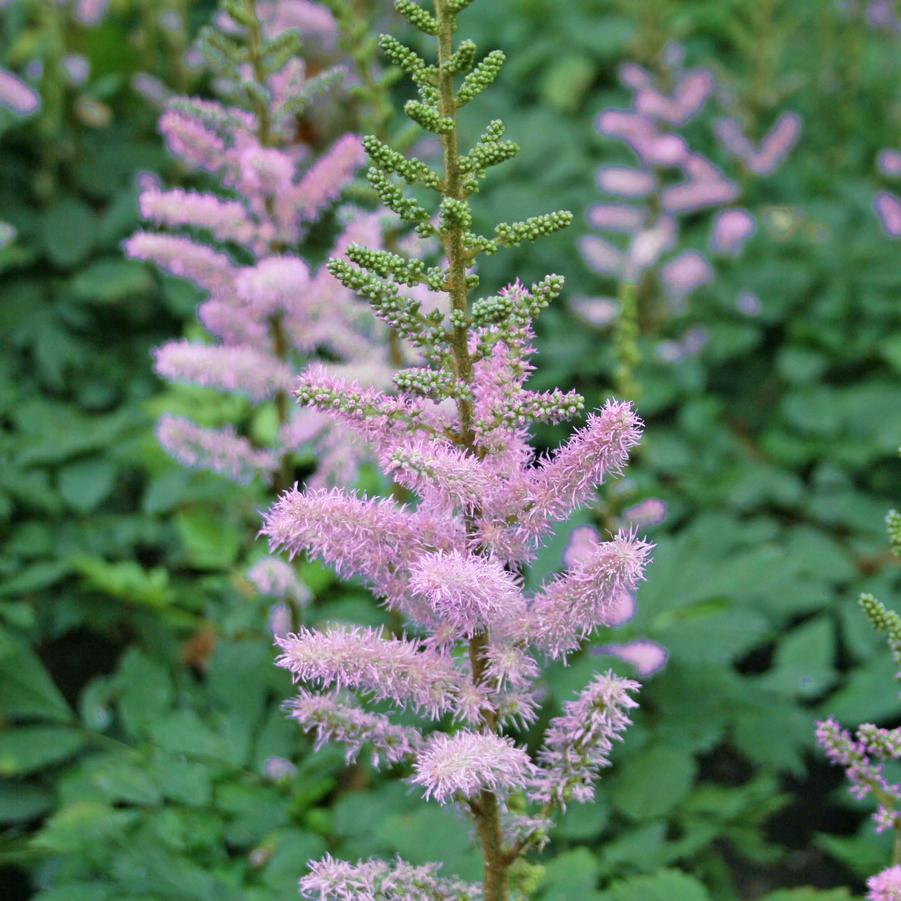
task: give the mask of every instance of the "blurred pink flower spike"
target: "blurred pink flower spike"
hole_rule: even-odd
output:
[[[103,19],[107,11],[108,4],[108,0],[77,0],[74,11],[74,18],[80,24],[87,27],[98,25]]]
[[[901,177],[901,151],[890,149],[884,149],[879,154],[877,158],[877,168],[881,174],[890,178]]]
[[[647,196],[654,190],[656,183],[653,174],[645,170],[626,167],[611,167],[601,167],[597,173],[597,183],[599,188],[607,193],[628,198],[639,198]]]
[[[874,208],[879,218],[885,234],[894,238],[901,237],[901,199],[890,192],[884,191],[876,194],[873,203]]]
[[[612,656],[632,666],[637,676],[644,678],[656,673],[664,667],[668,658],[668,653],[664,647],[652,641],[644,639],[637,639],[626,643],[618,644],[609,644],[595,649],[594,653],[599,656]]]
[[[647,498],[623,511],[623,517],[633,525],[647,527],[660,524],[666,519],[667,507],[665,502],[656,498]]]
[[[577,317],[587,324],[600,328],[608,327],[615,320],[618,313],[619,305],[615,299],[604,297],[575,297],[570,302],[569,307]]]
[[[4,108],[18,116],[28,116],[34,114],[40,107],[40,98],[35,90],[8,70],[0,68],[0,107]]]
[[[725,150],[742,161],[749,170],[755,174],[765,176],[773,174],[782,164],[799,140],[802,128],[801,116],[793,112],[783,112],[756,148],[745,134],[737,119],[727,118],[716,121],[714,128],[716,136]]]
[[[589,235],[580,238],[578,244],[579,250],[586,264],[597,273],[604,275],[617,276],[622,272],[624,259],[620,251],[610,243],[597,236]]]
[[[740,293],[736,301],[736,309],[743,315],[749,317],[756,317],[761,313],[762,305],[758,296],[752,292],[745,291]]]
[[[620,232],[632,232],[641,227],[647,218],[647,210],[641,207],[612,204],[596,204],[589,208],[586,218],[589,224],[598,229]]]
[[[709,263],[702,255],[694,251],[687,251],[672,259],[661,268],[660,277],[665,290],[672,301],[678,306],[688,296],[700,287],[711,282],[713,278],[713,273]]]
[[[696,69],[684,73],[679,76],[674,92],[668,97],[650,86],[640,86],[635,98],[635,107],[638,112],[674,125],[685,125],[698,114],[715,87],[713,76],[708,70]]]
[[[716,254],[734,257],[738,256],[746,243],[754,234],[756,227],[755,219],[749,212],[743,209],[727,209],[718,213],[713,222],[710,241],[710,249]]]

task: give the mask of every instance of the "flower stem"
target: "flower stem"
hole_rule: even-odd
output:
[[[256,11],[256,0],[243,0],[248,14],[247,37],[248,56],[255,82],[262,87],[266,87],[267,75],[263,57],[263,37]],[[273,144],[271,119],[269,109],[265,101],[254,93],[250,98],[257,118],[257,137],[261,146],[267,147]],[[290,350],[283,324],[283,313],[278,313],[269,319],[269,330],[272,354],[279,360],[287,361]],[[285,453],[280,456],[277,468],[272,476],[271,485],[273,491],[280,493],[291,486],[293,471],[290,454]],[[279,430],[288,422],[290,408],[289,397],[285,391],[279,391],[274,398]],[[272,196],[266,196],[265,206],[268,216],[274,218],[274,204]],[[272,242],[269,247],[270,253],[285,249]]]
[[[457,110],[450,61],[453,51],[454,14],[449,7],[448,0],[435,0],[435,14],[437,22],[439,114],[450,121],[451,127],[441,134],[444,177],[443,196],[460,201],[465,200],[460,169],[460,158],[457,129]],[[473,375],[472,361],[469,350],[468,317],[469,311],[463,231],[462,226],[445,223],[442,233],[442,241],[448,264],[447,288],[455,320],[452,327],[451,344],[456,377],[466,384],[471,384]],[[476,803],[471,806],[482,848],[484,901],[505,901],[508,897],[508,863],[505,859],[497,797],[492,791],[482,790]],[[461,446],[475,453],[475,436],[472,429],[472,405],[468,398],[458,398],[459,432],[458,439]],[[470,640],[469,650],[472,678],[476,685],[482,681],[484,647],[487,643],[487,635],[481,631]],[[493,711],[483,714],[482,728],[488,731],[497,731],[497,721]]]

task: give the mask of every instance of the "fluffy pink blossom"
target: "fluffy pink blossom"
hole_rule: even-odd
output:
[[[641,687],[636,682],[618,677],[609,672],[596,676],[574,701],[564,702],[562,715],[552,719],[548,727],[544,745],[538,754],[539,769],[534,773],[529,790],[530,797],[542,803],[556,803],[564,807],[571,801],[586,803],[594,799],[594,783],[600,769],[610,765],[609,757],[613,744],[630,724],[629,711],[638,706],[630,695]]]
[[[160,444],[173,458],[186,467],[205,469],[240,483],[250,482],[255,476],[270,473],[278,465],[275,456],[271,451],[256,448],[246,439],[237,435],[232,428],[214,429],[202,428],[186,418],[166,415],[160,418],[156,427],[156,437]]]
[[[424,647],[419,642],[396,638],[385,638],[380,630],[332,625],[324,631],[313,631],[305,628],[299,633],[275,639],[282,652],[276,661],[277,665],[290,671],[295,680],[317,683],[324,688],[349,689],[359,691],[377,700],[390,700],[402,707],[409,706],[433,719],[453,708],[455,695],[459,694],[461,678],[450,656]]]
[[[267,323],[248,315],[246,309],[231,296],[218,294],[199,305],[198,310],[198,320],[211,335],[219,339],[223,345],[244,346],[266,353],[270,351],[271,341]]]
[[[228,158],[225,141],[213,130],[175,109],[169,109],[160,119],[160,129],[169,151],[190,168],[216,173],[223,166]]]
[[[336,198],[343,187],[365,160],[365,156],[359,138],[355,135],[347,134],[337,140],[325,154],[307,170],[297,186],[294,201],[301,219],[308,220],[315,218],[325,207]]]
[[[318,695],[302,690],[288,705],[291,716],[306,732],[315,732],[315,748],[319,749],[329,742],[336,742],[345,746],[347,763],[354,761],[365,745],[372,749],[372,765],[378,767],[383,757],[389,765],[411,759],[423,740],[417,729],[391,723],[387,716],[368,712],[358,707],[342,703],[337,695]]]
[[[885,775],[882,760],[894,757],[893,748],[887,746],[878,733],[874,734],[868,727],[861,727],[854,738],[833,717],[817,723],[816,740],[831,763],[844,767],[850,785],[849,792],[859,801],[872,792],[880,799],[881,806],[875,817],[878,832],[893,827],[897,814],[882,809],[883,803],[891,801],[894,805],[901,800],[901,785],[889,782]]]
[[[262,532],[269,540],[271,550],[283,549],[293,556],[303,551],[326,562],[343,578],[359,574],[381,595],[393,603],[401,603],[405,596],[406,576],[404,569],[422,552],[437,549],[451,549],[460,536],[443,518],[426,511],[409,512],[389,499],[372,499],[360,498],[339,489],[298,491],[296,487],[282,495],[264,517]]]
[[[632,593],[643,578],[643,570],[653,546],[627,533],[620,532],[610,541],[597,543],[563,574],[554,577],[533,600],[531,610],[535,643],[553,658],[562,657],[577,648],[581,639],[600,625],[611,625],[610,616],[614,603],[624,593]]]
[[[259,316],[270,316],[280,311],[286,312],[296,305],[300,306],[306,301],[305,294],[309,289],[310,275],[308,267],[301,259],[291,256],[271,256],[258,261],[255,265],[242,269],[235,282],[235,290],[240,299]]]
[[[523,526],[528,533],[538,535],[546,528],[548,522],[566,519],[576,508],[585,504],[607,475],[617,475],[626,464],[629,452],[640,440],[642,424],[628,402],[608,401],[598,413],[590,414],[585,427],[577,431],[554,455],[544,459],[529,476],[528,499],[530,506],[525,515]]]
[[[255,227],[242,204],[234,200],[223,200],[213,195],[178,189],[163,191],[153,189],[142,192],[139,198],[139,208],[143,218],[156,224],[174,228],[187,226],[208,231],[220,241],[231,241],[241,244],[248,244],[254,237]]]
[[[418,493],[424,497],[452,507],[471,508],[479,502],[491,488],[492,479],[487,467],[474,457],[448,444],[411,437],[387,452],[382,458],[382,468],[399,484]]]
[[[417,559],[411,569],[410,590],[424,598],[439,620],[455,635],[469,637],[484,628],[508,634],[524,627],[526,605],[515,577],[496,561],[480,556],[452,551],[424,554]]]
[[[247,347],[221,347],[196,344],[183,339],[162,345],[154,351],[155,370],[162,377],[175,382],[184,382],[236,394],[243,394],[255,401],[262,401],[290,388],[292,377],[290,368],[269,354]]]
[[[441,865],[436,863],[414,866],[397,857],[392,865],[372,859],[355,863],[344,862],[327,855],[321,859],[308,864],[310,873],[299,881],[300,895],[312,901],[479,901],[482,897],[481,887],[463,883],[456,879],[446,879],[438,875]]]
[[[663,168],[679,166],[685,162],[689,154],[688,146],[683,138],[677,135],[652,131],[633,135],[624,138],[630,147],[634,150],[643,164],[653,168]]]
[[[464,731],[451,735],[435,732],[415,758],[412,782],[423,788],[425,799],[433,798],[443,805],[455,797],[474,798],[484,789],[502,795],[525,786],[534,769],[527,753],[513,743],[512,739],[492,733]]]
[[[901,901],[901,865],[895,865],[871,877],[867,881],[868,893],[867,897],[868,901]]]
[[[168,274],[186,279],[202,289],[213,291],[227,288],[234,279],[235,270],[227,255],[183,237],[139,231],[126,240],[123,245],[127,255],[132,258],[151,262]]]

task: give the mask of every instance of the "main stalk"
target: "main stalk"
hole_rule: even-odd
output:
[[[453,51],[454,14],[450,9],[447,0],[435,0],[435,13],[437,22],[439,111],[452,125],[440,135],[443,156],[444,184],[443,196],[459,201],[465,201],[460,168],[460,157],[457,127],[457,111],[450,61]],[[472,361],[469,350],[468,319],[469,310],[465,252],[462,227],[448,224],[442,233],[443,248],[448,262],[447,288],[454,316],[451,337],[451,345],[456,377],[466,385],[472,384]],[[508,864],[504,856],[498,801],[494,792],[483,790],[470,807],[475,818],[482,849],[484,871],[483,882],[484,901],[508,901]],[[475,437],[472,430],[472,404],[468,398],[458,396],[459,442],[470,452],[475,452]],[[487,638],[484,632],[471,638],[469,648],[472,678],[477,685],[482,681],[483,653]],[[497,724],[493,713],[483,716],[482,729],[495,732]]]

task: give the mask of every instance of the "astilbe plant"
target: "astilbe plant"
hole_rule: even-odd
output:
[[[869,901],[894,901],[901,896],[901,785],[890,780],[885,771],[886,763],[901,760],[901,728],[881,728],[874,724],[862,724],[854,733],[844,728],[831,716],[817,724],[816,736],[818,744],[831,762],[845,769],[850,793],[859,801],[871,795],[878,806],[872,818],[876,832],[893,831],[895,836],[890,867],[868,880]],[[901,680],[901,618],[871,594],[865,593],[860,596],[860,607],[874,628],[885,635],[896,669],[896,679]],[[901,514],[893,510],[885,517],[893,556],[901,558]]]
[[[323,268],[315,269],[304,259],[303,242],[310,225],[337,200],[363,161],[359,140],[350,133],[339,138],[319,157],[296,137],[296,122],[316,95],[334,86],[342,73],[334,68],[307,79],[297,31],[260,17],[253,0],[234,0],[202,35],[202,45],[222,80],[237,90],[245,108],[192,98],[173,98],[159,123],[169,149],[189,170],[210,173],[222,187],[216,194],[146,186],[138,199],[144,220],[160,229],[133,234],[125,246],[131,257],[153,261],[162,271],[190,281],[205,293],[198,315],[210,342],[175,341],[156,349],[155,370],[166,380],[202,386],[248,398],[253,409],[274,403],[279,429],[273,444],[261,447],[232,429],[207,429],[184,417],[163,416],[157,428],[162,446],[183,465],[202,467],[242,483],[260,476],[276,487],[286,487],[292,480],[292,455],[304,445],[319,443],[321,465],[312,480],[321,484],[354,480],[360,449],[313,412],[291,410],[287,394],[298,370],[313,354],[325,352],[338,369],[349,368],[368,384],[383,384],[391,378],[381,329],[365,307]],[[342,211],[344,226],[332,254],[342,256],[355,241],[380,245],[379,216],[351,207]]]
[[[536,458],[527,439],[531,422],[559,423],[581,414],[584,401],[572,391],[535,392],[525,386],[533,366],[533,319],[562,292],[563,278],[551,274],[527,288],[516,279],[496,294],[472,299],[479,282],[476,258],[553,233],[573,219],[563,210],[496,225],[491,235],[476,233],[469,202],[488,170],[517,154],[500,121],[490,121],[473,147],[461,148],[457,112],[493,82],[505,59],[499,50],[479,58],[471,40],[453,41],[458,18],[470,0],[436,0],[432,8],[397,0],[396,9],[437,46],[434,63],[389,35],[379,38],[384,54],[412,78],[419,96],[406,102],[405,114],[441,141],[440,172],[370,136],[363,140],[372,164],[367,177],[385,204],[424,237],[439,238],[446,259],[434,268],[400,254],[354,244],[328,265],[334,277],[369,301],[376,316],[419,350],[425,365],[398,371],[390,394],[311,365],[302,375],[295,393],[299,403],[329,417],[373,447],[384,470],[408,493],[409,503],[309,485],[286,491],[265,515],[263,529],[272,550],[321,559],[344,578],[359,577],[407,627],[406,636],[333,623],[281,637],[278,661],[302,686],[291,706],[292,716],[320,742],[344,743],[349,761],[368,746],[376,763],[404,764],[425,799],[459,806],[475,826],[484,862],[483,886],[466,886],[439,876],[435,867],[414,868],[404,863],[315,861],[299,886],[304,897],[328,899],[508,898],[511,869],[524,853],[544,843],[551,816],[569,804],[593,799],[595,780],[628,723],[638,683],[601,672],[551,720],[534,757],[508,733],[526,731],[536,720],[542,659],[566,660],[594,630],[614,620],[642,577],[651,546],[629,531],[585,543],[563,571],[530,595],[523,590],[523,572],[552,528],[591,500],[599,483],[622,470],[642,427],[629,402],[608,401],[551,456]],[[421,726],[400,725],[383,712],[360,705],[367,699],[418,714]],[[415,295],[422,287],[443,296],[444,305],[425,310]],[[437,213],[424,204],[428,190],[437,195]],[[419,188],[413,197],[403,183]]]
[[[589,234],[580,240],[580,249],[588,267],[617,283],[616,297],[578,298],[573,303],[575,313],[598,327],[615,322],[614,339],[617,358],[615,382],[621,396],[636,397],[634,371],[639,361],[638,332],[655,331],[657,325],[671,315],[684,313],[690,294],[714,279],[715,271],[707,257],[695,249],[685,249],[680,232],[680,221],[715,211],[710,226],[709,251],[723,262],[737,257],[756,228],[756,216],[738,204],[749,176],[769,176],[779,167],[799,137],[801,120],[795,113],[781,113],[760,143],[752,143],[736,115],[722,116],[714,122],[714,133],[724,153],[738,161],[740,171],[736,179],[692,148],[683,132],[718,89],[713,74],[705,68],[683,68],[681,48],[672,44],[666,48],[658,75],[632,62],[620,67],[620,81],[632,94],[628,109],[605,108],[595,122],[601,136],[625,143],[638,165],[602,166],[597,173],[597,185],[607,198],[587,211],[588,224],[604,233],[623,236],[613,240]],[[697,352],[706,340],[703,330],[690,329],[679,340],[659,342],[657,353],[668,363]],[[760,301],[747,290],[736,299],[737,309],[745,315],[756,315]]]

